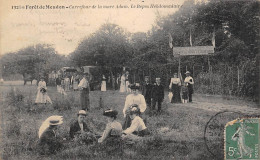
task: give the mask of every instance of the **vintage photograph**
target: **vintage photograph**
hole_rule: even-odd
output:
[[[258,160],[260,152],[259,146],[260,102],[259,104],[260,65],[259,61],[260,1],[254,0],[85,0],[0,0],[0,155],[2,160],[61,160],[65,159],[72,160],[90,159],[95,160],[126,160],[130,159],[141,160],[244,160]]]

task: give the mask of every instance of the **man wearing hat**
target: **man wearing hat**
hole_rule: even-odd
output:
[[[145,76],[145,81],[142,86],[142,95],[144,96],[146,103],[148,107],[151,107],[151,95],[153,86],[150,82],[149,84],[149,76]]]
[[[161,105],[164,99],[164,87],[165,86],[161,85],[161,80],[160,78],[156,78],[156,83],[153,87],[152,92],[152,110],[155,110],[156,102],[158,106],[158,112],[161,112]]]
[[[89,95],[90,89],[89,82],[87,78],[88,78],[88,73],[83,73],[83,77],[78,86],[80,90],[80,99],[81,109],[84,110],[89,110],[90,108]]]
[[[189,102],[193,102],[192,101],[193,87],[194,81],[192,77],[190,76],[190,72],[188,71],[184,74],[186,74],[186,77],[184,81],[185,82],[188,84],[188,92],[189,92],[188,96]]]
[[[45,125],[49,125],[42,134],[40,134],[39,144],[38,144],[40,148],[39,149],[40,154],[52,154],[60,150],[63,145],[62,144],[57,136],[56,132],[59,125],[63,123],[62,119],[56,116],[53,116],[47,119],[48,124]]]
[[[73,139],[77,136],[78,136],[83,133],[86,132],[90,132],[90,130],[87,125],[84,121],[86,116],[86,111],[84,110],[80,110],[77,115],[78,116],[77,121],[76,121],[71,124],[69,134],[70,134],[70,138]]]
[[[137,104],[139,106],[141,114],[142,113],[147,109],[145,108],[147,108],[144,96],[141,94],[139,94],[139,91],[138,91],[140,87],[138,84],[133,84],[129,86],[131,89],[132,93],[127,96],[125,101],[125,105],[123,110],[123,114],[125,118],[125,123],[124,121],[123,129],[124,129],[128,128],[131,124],[131,120],[129,116],[129,110],[130,106],[134,105],[132,104]]]

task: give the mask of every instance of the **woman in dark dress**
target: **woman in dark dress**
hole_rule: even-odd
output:
[[[171,103],[181,103],[180,91],[181,83],[180,78],[178,78],[177,73],[174,73],[174,77],[172,78],[171,79],[170,85],[169,87],[173,95],[172,98]]]

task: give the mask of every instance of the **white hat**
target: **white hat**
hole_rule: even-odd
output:
[[[185,74],[190,74],[189,70],[188,72],[187,70]]]
[[[162,78],[156,78],[156,80],[160,80]]]
[[[78,115],[85,115],[86,117],[86,111],[84,110],[80,110],[78,113]]]
[[[51,125],[58,125],[63,123],[63,116],[55,115],[48,117],[42,124],[39,129],[39,138],[40,138],[43,132]],[[58,122],[54,121],[57,120],[58,120]],[[50,124],[50,120],[51,122],[52,124]],[[52,123],[54,122],[56,122],[56,123]]]

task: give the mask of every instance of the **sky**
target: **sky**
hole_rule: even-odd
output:
[[[0,54],[5,54],[11,52],[15,52],[23,48],[39,43],[52,44],[57,53],[67,55],[75,50],[81,40],[85,37],[98,30],[101,25],[105,23],[114,23],[132,33],[139,32],[146,32],[151,29],[156,17],[156,13],[160,13],[161,16],[174,13],[183,4],[183,0],[161,0],[160,2],[156,0],[78,0],[0,0],[0,29],[1,33],[0,38]],[[68,7],[68,9],[31,9],[31,7],[35,5],[39,7],[42,6],[46,7],[46,5],[54,6],[58,5]],[[143,8],[140,6],[151,6],[151,4],[166,5],[174,5],[174,8],[164,8],[160,9],[150,8]],[[72,9],[72,6],[91,6],[87,9]],[[116,8],[117,5],[127,6],[130,8]],[[104,6],[114,6],[114,8],[104,8]],[[19,9],[12,9],[12,6],[18,6]],[[98,9],[98,5],[103,7]],[[135,8],[131,8],[131,6],[135,6]],[[94,9],[92,5],[96,6]],[[22,9],[23,6],[26,9]]]

